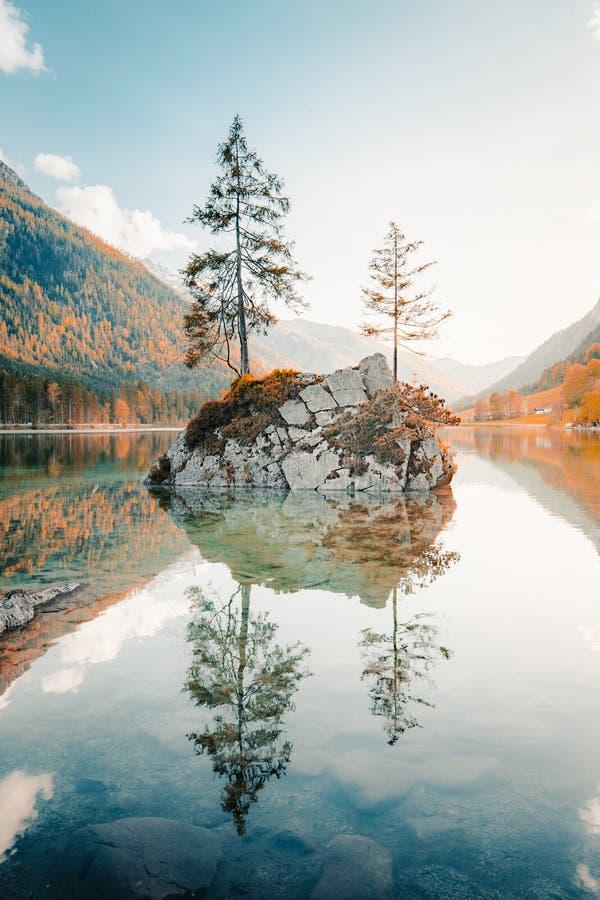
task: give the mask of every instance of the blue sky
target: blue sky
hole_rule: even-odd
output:
[[[213,174],[215,149],[236,111],[243,117],[249,138],[269,167],[283,176],[293,205],[287,228],[301,266],[315,277],[305,288],[312,319],[356,327],[361,317],[361,298],[370,252],[381,240],[389,220],[395,218],[410,238],[423,238],[426,257],[434,258],[438,300],[455,311],[435,352],[475,363],[530,350],[548,335],[586,312],[600,295],[600,14],[595,25],[595,4],[586,0],[539,0],[494,2],[471,0],[271,2],[152,2],[0,0],[0,149],[40,196],[136,252],[146,251],[172,265],[182,264],[192,241],[204,248],[210,236],[181,224],[195,202],[202,202]],[[47,158],[34,162],[39,153],[72,158],[79,172]]]

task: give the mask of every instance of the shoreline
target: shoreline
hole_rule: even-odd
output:
[[[600,433],[600,426],[574,425],[567,423],[561,423],[525,422],[510,420],[496,420],[485,422],[472,422],[465,420],[458,425],[452,426],[445,426],[453,429],[470,428],[498,429],[519,428],[528,428],[577,433],[579,434]]]
[[[106,426],[96,427],[91,427],[55,428],[28,428],[22,427],[8,428],[0,427],[0,435],[9,435],[20,434],[33,435],[42,434],[46,435],[51,434],[110,434],[133,433],[156,432],[180,432],[184,426],[148,426],[114,427]]]

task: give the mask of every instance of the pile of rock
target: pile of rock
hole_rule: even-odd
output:
[[[335,445],[330,437],[332,424],[348,413],[363,411],[378,393],[393,388],[393,379],[384,355],[376,354],[362,360],[358,366],[341,369],[326,377],[306,375],[297,378],[304,386],[294,399],[288,399],[274,411],[271,421],[249,442],[229,436],[219,452],[208,452],[202,447],[189,447],[185,431],[181,432],[167,454],[155,463],[146,477],[144,483],[223,490],[234,488],[266,488],[353,493],[359,491],[378,493],[431,490],[451,480],[454,466],[450,453],[431,430],[401,442],[401,464],[382,460],[375,446],[365,448],[358,460]]]

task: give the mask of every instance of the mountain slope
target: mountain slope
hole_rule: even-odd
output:
[[[518,390],[537,382],[545,370],[555,363],[568,357],[580,347],[587,348],[594,340],[593,335],[600,333],[600,299],[592,310],[582,318],[566,328],[554,334],[529,355],[516,369],[486,389],[486,393],[490,394],[495,391],[499,393],[511,389]]]
[[[461,384],[466,392],[477,393],[485,389],[491,384],[508,375],[524,361],[525,357],[517,356],[511,356],[489,364],[477,365],[467,365],[452,359],[443,359],[435,362],[437,367],[451,378]]]
[[[381,351],[390,361],[392,352],[389,344],[375,341],[347,328],[314,322],[301,318],[290,320],[281,320],[272,328],[267,336],[260,336],[260,345],[266,352],[277,353],[286,358],[298,369],[316,372],[327,372],[350,365],[356,365],[363,357]],[[465,393],[464,387],[439,370],[431,360],[403,350],[399,356],[399,378],[408,381],[418,380],[426,383],[436,392],[451,400]]]
[[[142,379],[159,391],[202,389],[206,396],[217,393],[231,378],[223,366],[191,373],[182,363],[183,342],[182,319],[188,301],[149,272],[141,263],[132,260],[48,207],[7,166],[0,161],[0,301],[3,315],[0,321],[0,367],[18,374],[62,374],[98,391],[115,388],[125,380]]]
[[[293,362],[295,367],[311,371],[330,371],[348,365],[353,365],[363,357],[376,352],[382,352],[391,363],[392,349],[389,343],[378,342],[348,328],[318,323],[299,318],[291,320],[281,320],[274,326],[266,337],[261,336],[260,343],[265,352],[269,350],[278,352]],[[469,366],[452,359],[432,359],[401,350],[399,354],[399,378],[409,381],[416,379],[425,382],[435,391],[451,401],[470,393],[483,389],[494,380],[506,374],[522,361],[522,357],[512,357],[482,366]]]

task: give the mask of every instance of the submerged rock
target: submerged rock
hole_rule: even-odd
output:
[[[65,887],[68,896],[80,898],[118,898],[125,900],[136,898],[149,898],[155,900],[202,891],[210,886],[222,855],[220,839],[208,829],[180,821],[157,817],[120,819],[108,824],[91,825],[78,830],[71,837],[60,862],[61,877],[69,881]]]
[[[82,585],[74,582],[51,587],[35,592],[19,588],[8,591],[0,595],[0,634],[9,629],[16,628],[30,622],[33,618],[37,607],[55,600],[63,595],[70,594]]]
[[[311,895],[311,900],[332,900],[337,897],[346,900],[383,900],[392,896],[392,862],[390,853],[378,843],[361,835],[344,834],[336,837],[326,847],[323,867],[320,879]]]
[[[455,469],[450,451],[438,438],[426,419],[406,401],[402,391],[414,391],[409,385],[396,385],[382,353],[363,359],[357,367],[347,367],[324,377],[277,370],[262,380],[246,376],[238,380],[223,400],[209,402],[179,435],[167,453],[153,464],[144,481],[148,485],[220,489],[256,487],[341,493],[367,492],[374,494],[432,490],[450,482]]]

